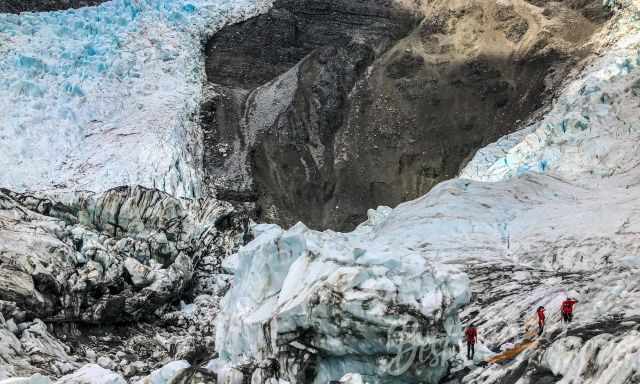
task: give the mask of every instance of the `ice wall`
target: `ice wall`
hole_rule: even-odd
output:
[[[228,267],[235,270],[234,286],[224,300],[224,312],[218,317],[216,346],[222,361],[237,365],[244,364],[254,365],[253,380],[261,383],[273,377],[267,368],[277,361],[282,378],[293,383],[324,383],[339,379],[348,372],[360,372],[371,383],[437,382],[447,372],[447,356],[453,355],[460,331],[457,319],[457,310],[470,299],[467,277],[456,268],[425,257],[417,250],[390,246],[391,238],[377,239],[379,223],[388,210],[370,211],[371,220],[352,234],[313,231],[300,224],[286,231],[275,225],[260,225],[254,228],[258,238],[227,262]],[[422,347],[425,359],[434,359],[433,364],[415,359],[402,359],[394,364],[394,358],[408,339]],[[219,381],[230,380],[231,373],[225,372]],[[313,374],[305,372],[307,366],[317,367]],[[404,331],[412,324],[416,332]]]
[[[140,184],[183,196],[195,196],[200,192],[201,138],[196,126],[203,79],[201,39],[227,22],[236,21],[265,9],[269,2],[257,0],[114,0],[95,7],[47,13],[0,14],[0,104],[4,109],[0,116],[0,185],[20,190],[51,189],[84,189],[100,191],[122,184]]]

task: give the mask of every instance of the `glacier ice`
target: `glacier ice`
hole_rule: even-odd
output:
[[[48,378],[43,376],[39,374],[36,374],[28,378],[11,378],[3,380],[0,380],[0,384],[51,384],[51,382]]]
[[[337,379],[349,372],[357,372],[368,378],[381,376],[373,367],[385,366],[381,358],[361,365],[362,355],[389,356],[397,349],[378,328],[389,329],[409,322],[411,317],[390,311],[395,304],[403,304],[438,324],[442,321],[446,336],[458,342],[457,310],[469,301],[470,288],[462,271],[477,263],[517,264],[539,269],[584,272],[606,267],[626,265],[626,257],[640,254],[640,241],[631,229],[640,222],[640,192],[637,187],[627,189],[629,179],[623,176],[617,185],[589,189],[573,186],[546,175],[531,174],[505,182],[486,183],[457,179],[440,185],[423,198],[401,205],[369,231],[358,230],[350,234],[311,231],[300,224],[287,231],[272,227],[239,252],[235,282],[224,302],[223,313],[218,317],[217,346],[221,357],[236,365],[254,359],[260,362],[287,348],[321,350],[317,383]],[[519,328],[505,327],[503,321],[517,325],[522,314],[533,311],[539,304],[557,308],[569,287],[567,282],[550,280],[540,288],[513,302],[482,305],[486,315],[477,316],[492,343],[518,338]],[[640,313],[632,304],[640,299],[636,292],[621,303],[614,289],[600,289],[584,298],[582,317],[595,319],[615,308],[625,308],[627,316]],[[465,309],[464,315],[477,311],[478,305]],[[639,171],[627,177],[640,178]],[[326,358],[333,352],[341,358]],[[437,382],[433,375],[427,382]],[[409,277],[421,276],[416,282]],[[478,351],[491,352],[479,346]],[[618,290],[634,290],[623,286]]]
[[[126,384],[126,382],[122,376],[114,372],[105,369],[95,364],[88,364],[73,373],[62,377],[54,383],[57,384],[77,384],[81,383],[104,384]]]
[[[318,372],[314,382],[321,383],[338,379],[357,368],[358,373],[371,377],[383,377],[394,382],[404,382],[411,377],[421,377],[436,381],[446,372],[446,365],[429,368],[421,367],[419,363],[411,364],[410,372],[398,378],[386,373],[384,366],[390,364],[394,353],[402,344],[403,326],[414,322],[424,333],[425,347],[433,347],[441,352],[457,343],[457,310],[469,300],[468,282],[464,274],[440,262],[426,258],[417,251],[391,243],[387,237],[378,239],[382,215],[390,213],[383,208],[370,214],[372,220],[350,234],[312,231],[300,223],[286,232],[275,225],[259,225],[256,229],[260,236],[237,254],[234,286],[224,300],[225,311],[217,322],[217,345],[221,359],[241,364],[248,355],[259,361],[268,361],[284,345],[298,350],[302,360],[308,349],[325,357],[317,362]],[[290,382],[301,382],[289,377]]]
[[[196,122],[204,77],[200,41],[229,21],[236,21],[264,10],[269,4],[267,0],[114,0],[94,7],[47,13],[0,14],[0,104],[6,107],[0,117],[0,185],[18,190],[81,189],[99,192],[123,184],[136,184],[158,188],[178,196],[192,196],[200,194],[201,142]]]
[[[542,119],[480,150],[457,178],[440,184],[423,197],[395,207],[369,211],[369,220],[351,233],[315,232],[299,224],[287,230],[271,225],[256,226],[257,238],[226,263],[236,276],[217,322],[218,373],[230,383],[243,377],[235,367],[254,366],[253,379],[262,383],[277,366],[282,377],[292,383],[305,383],[304,367],[313,366],[312,380],[317,383],[338,380],[348,373],[359,373],[365,382],[437,382],[455,359],[455,347],[449,356],[445,351],[460,342],[460,319],[481,323],[479,351],[486,356],[519,343],[537,324],[529,317],[540,304],[555,309],[566,296],[580,296],[579,316],[567,331],[558,321],[556,313],[551,314],[547,331],[558,345],[548,349],[542,368],[565,377],[561,382],[616,383],[632,382],[639,368],[624,357],[637,352],[624,349],[614,353],[596,353],[597,347],[614,350],[625,342],[635,345],[637,332],[621,326],[617,333],[590,340],[591,328],[601,327],[611,315],[638,320],[640,233],[640,125],[640,32],[637,18],[638,2],[626,12],[615,17],[602,36],[601,52],[579,73],[570,78],[557,99]],[[385,365],[398,346],[386,330],[410,322],[415,315],[432,329],[442,329],[440,348],[444,350],[444,366],[415,371],[411,366],[404,376],[385,377]],[[526,365],[540,350],[536,341],[507,367],[493,366],[469,376],[467,383],[496,383]],[[586,341],[570,354],[563,352],[562,343],[570,342],[573,334]],[[471,300],[471,291],[483,301]]]
[[[349,373],[344,376],[340,379],[340,383],[349,384],[363,384],[364,382],[361,375],[359,374],[355,374]]]
[[[187,361],[183,360],[173,361],[152,372],[149,376],[139,382],[139,384],[167,384],[173,382],[174,378],[180,373],[191,366]]]
[[[598,58],[588,66],[578,78],[570,83],[543,119],[522,130],[506,136],[479,151],[471,162],[462,171],[460,177],[479,181],[500,181],[532,172],[547,173],[578,184],[583,180],[591,180],[590,176],[606,177],[627,172],[640,164],[640,148],[636,144],[640,136],[640,126],[634,121],[638,114],[637,103],[621,102],[621,97],[638,97],[640,54],[640,34],[632,29],[638,28],[633,24],[625,27],[632,28],[602,57]]]
[[[219,258],[241,241],[245,219],[232,206],[212,199],[178,199],[159,191],[136,186],[115,188],[101,195],[73,193],[58,201],[36,194],[19,194],[0,188],[0,377],[0,381],[8,377],[27,376],[37,372],[56,378],[79,369],[88,360],[108,369],[116,369],[131,374],[145,374],[172,351],[172,359],[190,359],[213,345],[213,323],[222,291],[226,289],[227,276],[218,276]],[[109,348],[120,348],[117,352],[103,349],[90,340],[91,350],[69,343],[70,347],[54,336],[61,335],[51,324],[78,323],[120,325],[135,322],[143,318],[170,323],[171,327],[154,326],[149,332],[123,335],[129,341],[114,341],[118,334],[109,334]],[[158,353],[148,365],[131,359],[127,365],[116,366],[114,360],[122,362],[121,349]],[[184,368],[185,361],[176,361],[149,376],[151,382],[167,382]],[[199,277],[192,302],[181,311],[174,304],[194,280],[192,276]],[[64,383],[96,383],[77,372]],[[225,222],[224,229],[217,225],[222,218]],[[201,295],[205,291],[211,295]]]

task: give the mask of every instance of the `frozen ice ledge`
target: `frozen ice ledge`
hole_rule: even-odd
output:
[[[198,196],[200,191],[201,139],[196,120],[204,75],[201,40],[227,23],[242,20],[264,10],[269,1],[255,0],[113,0],[94,7],[42,13],[0,14],[0,103],[5,109],[0,116],[0,185],[20,191],[33,190],[88,190],[99,192],[121,185],[136,184],[160,189],[178,196]]]
[[[438,383],[455,364],[460,338],[459,310],[470,304],[472,287],[466,267],[479,264],[514,265],[552,273],[610,271],[602,275],[638,276],[640,241],[637,234],[640,229],[640,154],[638,145],[640,130],[640,39],[637,2],[616,2],[619,12],[598,38],[606,48],[592,57],[583,72],[572,77],[546,115],[526,128],[482,149],[462,172],[461,177],[441,184],[423,197],[392,209],[383,207],[369,211],[369,220],[350,233],[312,231],[300,223],[287,231],[275,225],[256,225],[257,238],[226,262],[226,268],[235,272],[235,280],[217,320],[217,349],[220,357],[209,365],[218,372],[220,383],[278,383],[280,379],[292,383],[326,383],[356,372],[368,383]],[[546,351],[547,372],[588,383],[633,382],[637,370],[627,359],[617,364],[598,364],[594,355],[591,365],[578,362],[588,351],[565,354],[560,347]],[[516,303],[498,300],[490,314],[480,305],[474,315],[465,309],[467,320],[480,313],[487,330],[487,341],[500,345],[499,335],[508,336],[502,317],[516,324],[539,305],[558,298],[539,294],[529,297],[524,287]],[[614,293],[606,289],[581,299],[586,310],[581,321],[597,324]],[[400,347],[409,342],[426,350],[426,361],[404,357],[400,371],[394,361]],[[496,367],[473,376],[486,383],[499,382],[508,370]],[[639,315],[634,295],[614,299],[630,315]],[[564,286],[561,279],[545,281],[547,292],[558,296]],[[615,348],[616,338],[605,339],[606,348]],[[508,276],[505,284],[518,285],[517,276]],[[572,341],[560,336],[554,345],[564,345]],[[637,330],[624,337],[636,339]],[[608,286],[589,280],[593,287]],[[481,354],[491,354],[485,347]],[[411,324],[413,329],[400,328]]]

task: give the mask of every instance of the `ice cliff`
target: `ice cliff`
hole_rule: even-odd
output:
[[[393,351],[403,342],[404,328],[411,324],[424,335],[424,344],[444,354],[453,349],[457,339],[457,310],[469,300],[470,292],[466,276],[441,262],[424,257],[419,249],[399,248],[395,237],[379,236],[382,231],[393,231],[393,224],[388,224],[382,212],[372,212],[370,221],[351,234],[322,233],[310,230],[300,224],[286,231],[272,225],[256,227],[258,239],[242,249],[231,262],[236,265],[234,286],[223,302],[225,312],[217,323],[217,346],[222,356],[240,364],[245,354],[263,361],[280,357],[285,359],[277,365],[298,370],[288,379],[297,382],[325,383],[355,369],[369,377],[379,376],[391,380],[393,376],[386,374],[384,366],[391,368]],[[416,362],[407,376],[417,380],[437,381],[446,368],[429,369]],[[262,365],[254,375],[266,379],[273,373]],[[316,369],[315,377],[309,375]]]
[[[240,20],[264,9],[266,5],[260,1],[195,0],[190,2],[171,0],[114,0],[95,7],[44,13],[0,14],[0,103],[7,108],[0,116],[0,166],[3,170],[0,176],[0,185],[19,190],[35,190],[50,189],[103,191],[120,185],[137,184],[160,189],[179,196],[198,196],[201,191],[201,138],[196,124],[204,72],[200,41],[228,22]]]
[[[256,382],[324,383],[350,372],[360,374],[365,382],[538,383],[632,383],[640,378],[636,345],[640,316],[637,303],[640,298],[639,273],[640,174],[638,149],[640,105],[640,36],[637,1],[609,4],[619,11],[604,31],[594,38],[601,46],[599,54],[592,56],[584,70],[569,76],[561,93],[547,112],[524,129],[481,149],[456,179],[439,184],[427,195],[394,208],[370,211],[369,220],[352,233],[318,232],[299,224],[286,231],[276,226],[256,226],[257,239],[245,247],[227,265],[237,275],[218,318],[217,348],[221,359],[213,363],[223,383],[233,383],[244,375]],[[474,321],[480,328],[479,362],[532,338],[536,322],[532,318],[538,305],[546,305],[552,313],[548,329],[542,337],[524,344],[523,352],[485,368],[461,364],[446,354],[459,337],[460,322]],[[441,342],[444,363],[429,367],[415,359],[399,377],[390,374],[387,363],[407,340],[390,337],[398,324],[419,323],[422,335],[436,335],[428,340],[414,335],[413,342],[423,346]],[[556,309],[568,294],[581,298],[576,321],[567,328],[559,325]]]

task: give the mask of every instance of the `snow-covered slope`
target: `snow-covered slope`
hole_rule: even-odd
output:
[[[640,377],[636,344],[640,325],[640,236],[640,146],[640,38],[638,1],[617,2],[618,13],[598,38],[600,50],[582,72],[571,78],[544,118],[480,151],[457,179],[440,184],[427,195],[391,210],[383,208],[370,212],[371,220],[350,234],[311,231],[300,224],[285,232],[277,227],[257,228],[262,234],[235,257],[236,280],[218,322],[217,347],[223,359],[212,364],[230,384],[241,375],[231,367],[240,365],[260,383],[280,377],[295,383],[337,381],[347,372],[359,373],[367,382],[437,382],[449,372],[450,382],[481,383],[635,383]],[[531,319],[538,305],[546,305],[551,316],[545,335],[528,343],[519,357],[484,368],[466,367],[440,350],[442,364],[419,369],[417,360],[395,378],[385,367],[403,344],[388,333],[397,325],[415,321],[422,332],[437,336],[426,341],[420,336],[412,342],[432,348],[439,341],[460,342],[458,319],[479,324],[481,342],[476,359],[481,360],[532,337],[536,322]],[[567,330],[558,323],[557,312],[560,302],[569,295],[580,298],[575,321]],[[278,361],[279,373],[274,375],[273,361]]]
[[[0,185],[19,190],[64,189],[72,190],[85,189],[98,192],[123,184],[139,184],[160,189],[181,196],[199,195],[201,179],[201,138],[196,123],[204,74],[200,40],[228,22],[240,20],[265,9],[269,1],[255,0],[114,0],[95,7],[47,13],[0,14],[0,104],[4,109],[0,116]]]

